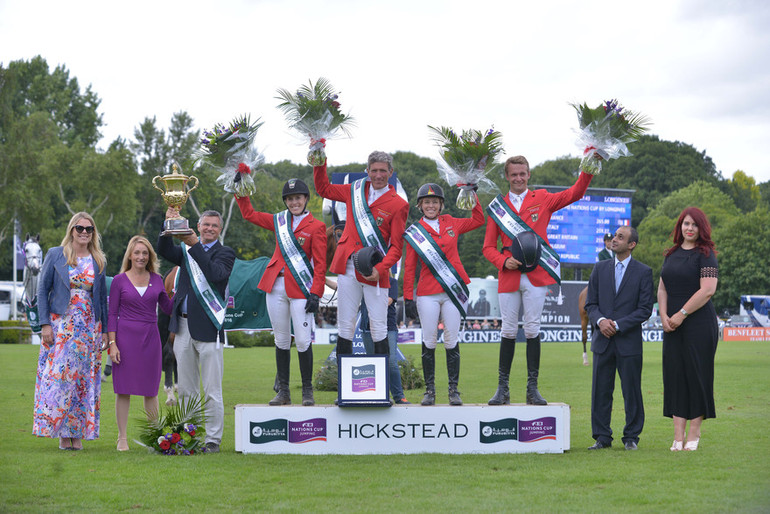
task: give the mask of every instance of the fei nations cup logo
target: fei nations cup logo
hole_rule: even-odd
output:
[[[289,443],[304,443],[314,441],[327,441],[327,426],[325,418],[315,418],[302,421],[291,421],[284,419],[277,419],[261,422],[250,422],[250,442],[253,444],[263,444],[275,441],[286,441]]]
[[[351,380],[352,392],[376,391],[376,373],[374,364],[366,364],[368,365],[357,366],[353,366],[351,370],[352,374]]]
[[[556,440],[556,421],[555,417],[544,417],[531,420],[519,420],[515,418],[507,418],[489,422],[480,421],[480,443],[494,443],[505,440],[517,440],[523,443],[527,443],[545,440]]]

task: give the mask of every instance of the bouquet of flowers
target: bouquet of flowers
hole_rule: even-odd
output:
[[[646,131],[650,122],[647,116],[625,109],[619,105],[618,101],[613,99],[595,108],[591,108],[586,104],[571,104],[577,111],[580,128],[577,143],[584,153],[580,168],[587,173],[598,174],[601,170],[601,161],[631,155],[627,148],[627,143],[633,142]]]
[[[218,170],[222,174],[217,179],[217,183],[223,186],[226,192],[235,194],[240,197],[252,195],[256,189],[252,175],[252,171],[265,162],[264,155],[257,150],[253,145],[256,134],[263,123],[258,120],[252,124],[248,115],[244,115],[235,119],[228,125],[216,124],[212,130],[206,130],[200,142],[201,149],[197,157]]]
[[[310,150],[308,154],[308,163],[313,166],[323,165],[326,160],[325,147],[326,140],[336,136],[341,131],[350,137],[349,129],[353,124],[353,119],[350,115],[340,112],[339,96],[327,79],[320,78],[314,85],[311,80],[307,85],[303,85],[294,93],[284,89],[278,89],[278,99],[283,101],[277,106],[283,112],[290,127],[300,133],[302,137],[308,137],[310,141]]]
[[[501,163],[495,162],[495,158],[503,151],[502,145],[501,134],[492,128],[485,132],[472,129],[463,132],[459,135],[449,128],[428,126],[433,133],[433,138],[440,150],[440,156],[437,162],[438,171],[444,180],[451,185],[457,185],[460,189],[457,200],[457,207],[464,210],[472,210],[476,204],[475,190],[480,189],[485,192],[492,192],[497,191],[497,186],[487,177],[488,173],[499,168]]]
[[[191,455],[202,450],[202,436],[206,433],[202,426],[205,421],[205,417],[203,413],[203,403],[198,396],[180,400],[180,402],[165,413],[159,412],[157,418],[141,420],[142,425],[140,439],[142,444],[154,451],[166,455]]]

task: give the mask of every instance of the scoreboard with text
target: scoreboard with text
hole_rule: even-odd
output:
[[[582,199],[554,213],[551,218],[548,228],[548,238],[552,247],[559,255],[563,266],[575,266],[595,263],[599,252],[604,248],[603,236],[607,233],[613,234],[619,226],[629,226],[631,222],[632,195],[635,190],[589,188]],[[532,189],[542,188],[552,192],[559,192],[567,187],[547,186],[532,186]]]

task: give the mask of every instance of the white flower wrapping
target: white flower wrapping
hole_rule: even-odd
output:
[[[225,192],[234,194],[239,197],[249,196],[256,191],[253,175],[260,170],[257,169],[266,161],[264,156],[255,146],[249,146],[241,149],[228,156],[225,166],[219,169],[222,174],[216,179],[217,184],[222,186]]]
[[[577,135],[576,144],[583,152],[583,157],[581,163],[581,169],[587,173],[598,174],[602,168],[602,160],[607,160],[630,156],[632,155],[623,141],[610,135],[610,127],[608,123],[594,121],[583,129],[574,129]]]
[[[500,164],[496,163],[489,165],[485,168],[481,168],[475,167],[473,162],[469,162],[463,169],[456,169],[451,167],[441,156],[436,159],[438,173],[447,184],[454,184],[460,188],[456,202],[457,207],[463,210],[472,210],[476,204],[476,195],[473,191],[477,188],[481,193],[495,193],[499,192],[498,186],[486,176],[490,171],[500,169]]]

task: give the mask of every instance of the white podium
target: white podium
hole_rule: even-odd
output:
[[[570,448],[570,407],[563,403],[552,403],[545,406],[534,406],[515,404],[503,406],[471,405],[458,406],[440,405],[427,407],[418,405],[385,407],[277,406],[240,404],[235,406],[235,450],[244,453],[291,454],[398,454],[431,453],[463,454],[472,453],[562,453]]]

